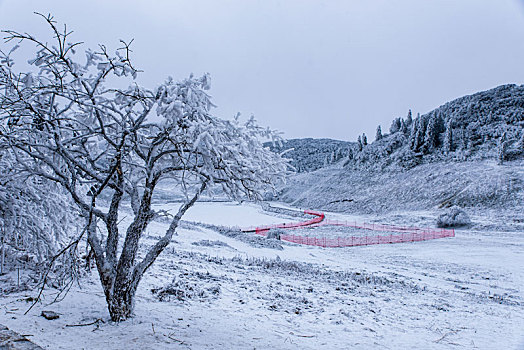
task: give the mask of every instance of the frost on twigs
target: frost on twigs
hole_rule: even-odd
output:
[[[21,174],[49,182],[58,188],[78,211],[91,252],[96,264],[112,320],[123,321],[132,314],[136,289],[143,275],[170,242],[183,216],[205,190],[219,186],[229,197],[259,199],[267,188],[271,189],[289,173],[288,161],[263,147],[261,138],[279,140],[278,133],[258,125],[253,117],[242,123],[239,118],[224,120],[212,115],[213,104],[209,95],[210,81],[209,75],[177,81],[170,78],[154,90],[138,86],[134,80],[139,71],[132,65],[130,43],[123,42],[114,55],[102,44],[97,51],[85,50],[84,62],[74,52],[80,49],[80,43],[70,42],[70,30],[59,28],[53,16],[42,16],[51,29],[55,42],[50,44],[29,34],[5,30],[6,41],[37,48],[35,57],[29,60],[30,72],[19,69],[12,55],[13,50],[0,50],[0,145],[11,151]],[[184,194],[185,201],[170,219],[169,227],[141,258],[138,254],[139,244],[149,224],[159,213],[152,208],[152,202],[157,199],[157,184],[168,180]],[[130,200],[134,213],[127,228],[119,228],[119,212],[125,200]],[[68,246],[75,248],[82,234]],[[58,206],[57,212],[68,210],[67,206]]]
[[[221,290],[220,282],[225,279],[208,273],[196,272],[192,274],[187,273],[182,273],[169,284],[167,286],[159,288],[154,288],[150,291],[161,301],[181,301],[200,300],[214,298],[220,294]]]
[[[464,210],[457,206],[453,206],[453,207],[449,209],[444,213],[440,215],[437,219],[437,227],[443,228],[448,227],[458,227],[470,225],[471,221],[469,217]]]

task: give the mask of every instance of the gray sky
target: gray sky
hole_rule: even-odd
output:
[[[283,131],[286,137],[326,137],[354,141],[359,133],[365,132],[372,138],[379,123],[386,132],[393,117],[405,116],[410,107],[414,113],[424,113],[454,98],[508,83],[524,84],[524,1],[520,0],[283,0],[128,0],[122,1],[0,0],[0,27],[38,34],[47,28],[32,12],[52,13],[61,22],[65,22],[75,33],[73,38],[93,47],[100,42],[116,49],[119,39],[134,39],[135,64],[145,71],[139,79],[142,85],[152,88],[170,75],[180,80],[192,72],[196,74],[211,73],[213,82],[211,92],[218,107],[214,112],[222,117],[229,117],[239,111],[245,116],[254,114],[261,123]]]

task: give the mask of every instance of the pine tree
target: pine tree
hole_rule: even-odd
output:
[[[425,123],[425,119],[418,114],[417,118],[414,120],[411,132],[410,139],[410,148],[415,152],[419,152],[421,148],[424,143],[424,138],[426,126]]]
[[[363,148],[363,145],[362,140],[360,135],[359,134],[357,141],[358,151],[361,152]]]
[[[409,130],[407,126],[405,121],[403,120],[401,120],[401,125],[400,129],[403,134],[406,135],[408,134],[408,130]]]
[[[418,129],[419,120],[417,119],[416,118],[412,124],[409,140],[409,146],[412,151],[416,151],[417,145],[416,141],[416,137]]]
[[[446,124],[446,128],[444,140],[444,152],[446,155],[453,151],[453,134],[451,120],[448,120],[448,123]]]
[[[436,130],[437,134],[439,134],[445,132],[446,128],[445,119],[442,112],[438,112],[436,115]]]
[[[436,146],[438,146],[438,137],[437,122],[437,118],[435,115],[431,115],[427,124],[426,131],[425,129],[423,148],[425,153],[429,153],[433,152]]]
[[[377,141],[381,140],[383,136],[381,131],[381,127],[380,124],[377,128],[376,133],[375,141]]]
[[[412,117],[412,113],[411,109],[410,109],[407,116],[406,121],[407,122],[405,122],[408,127],[413,123]]]
[[[362,142],[363,146],[364,146],[368,145],[367,138],[367,137],[364,132],[362,135]]]
[[[425,118],[420,116],[420,113],[417,114],[417,119],[419,120],[418,127],[416,135],[416,142],[417,148],[416,146],[416,151],[420,151],[424,143],[425,132],[426,130],[427,122]]]
[[[392,123],[389,130],[391,134],[393,134],[399,131],[401,126],[401,118],[395,118],[392,122]]]

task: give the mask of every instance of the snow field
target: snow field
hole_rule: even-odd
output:
[[[178,235],[145,277],[137,292],[136,317],[121,324],[110,323],[101,289],[94,272],[78,286],[74,286],[64,301],[49,306],[39,304],[27,315],[23,315],[28,306],[24,299],[34,293],[11,294],[0,300],[0,321],[21,334],[32,334],[31,339],[41,346],[57,349],[214,349],[218,348],[295,349],[397,349],[408,348],[440,349],[463,348],[496,349],[518,349],[523,340],[523,297],[524,274],[522,270],[524,239],[522,232],[490,232],[479,230],[457,230],[456,238],[401,244],[332,249],[283,244],[283,250],[257,248],[208,228],[178,229]],[[145,248],[166,229],[167,223],[153,222],[143,243]],[[259,220],[263,214],[250,204],[238,211]],[[62,314],[58,320],[48,321],[38,315],[48,308]],[[222,203],[204,205],[208,210],[226,211],[232,209]],[[420,213],[405,212],[400,215],[415,222],[420,221]],[[191,220],[208,222],[203,209],[202,216],[194,215]],[[90,326],[70,327],[66,325],[90,323],[98,319],[102,320]],[[46,292],[46,302],[52,300],[53,289]],[[160,302],[162,288],[165,292]],[[369,221],[363,217],[357,221]]]

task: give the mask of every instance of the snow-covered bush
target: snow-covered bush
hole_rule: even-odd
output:
[[[279,229],[270,229],[267,233],[266,238],[269,239],[273,239],[280,240],[281,234],[285,233],[284,232],[283,230]]]
[[[200,300],[209,298],[213,298],[220,294],[221,290],[219,280],[220,282],[220,277],[209,274],[209,273],[196,272],[191,275],[185,274],[181,274],[170,283],[164,287],[158,288],[154,288],[150,291],[161,301],[181,301]]]
[[[7,270],[17,261],[24,261],[26,266],[30,267],[43,262],[58,252],[76,232],[77,218],[72,202],[60,187],[50,181],[23,173],[21,168],[20,159],[16,160],[14,156],[8,149],[0,147],[0,210],[0,240],[3,250],[0,254],[4,254],[2,270]]]
[[[439,216],[436,223],[438,227],[442,228],[451,227],[457,227],[470,225],[471,221],[469,217],[464,210],[457,206],[453,206]]]

